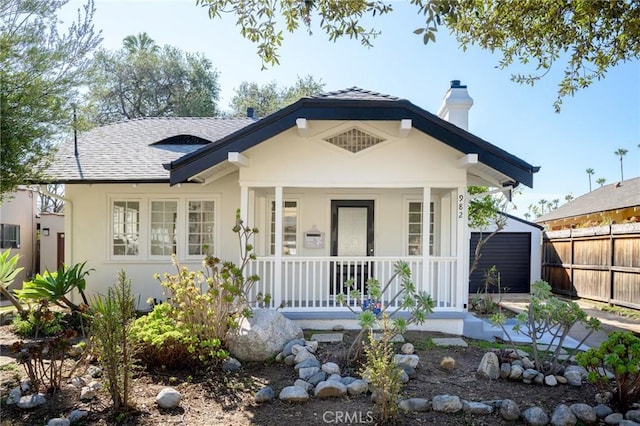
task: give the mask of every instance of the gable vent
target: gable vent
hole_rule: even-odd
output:
[[[356,153],[373,146],[384,141],[384,139],[368,134],[358,129],[352,129],[345,132],[326,139],[324,140],[336,146],[344,149],[353,153]]]

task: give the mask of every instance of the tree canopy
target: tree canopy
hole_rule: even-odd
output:
[[[89,64],[89,55],[101,42],[100,34],[95,31],[92,22],[94,11],[93,1],[89,0],[78,12],[77,20],[70,25],[65,33],[59,32],[57,12],[68,1],[52,0],[26,1],[17,0],[0,0],[0,201],[21,184],[38,179],[47,164],[47,158],[51,155],[54,141],[71,123],[72,104],[77,97],[77,88],[85,82],[85,71]]]
[[[320,93],[324,88],[325,84],[320,81],[316,81],[312,76],[308,75],[304,78],[298,77],[296,83],[292,86],[279,88],[275,81],[261,86],[256,83],[244,82],[237,88],[231,101],[232,115],[237,116],[244,116],[248,108],[254,108],[254,116],[263,117],[272,113],[306,96],[311,96]]]
[[[461,1],[456,0],[409,0],[425,19],[425,25],[412,31],[422,37],[425,44],[435,41],[439,28],[444,26],[454,34],[462,49],[475,45],[492,52],[499,52],[503,55],[498,64],[501,69],[512,67],[514,63],[533,68],[532,72],[512,74],[511,79],[519,83],[532,85],[547,74],[556,63],[563,64],[564,68],[554,105],[556,112],[560,110],[563,98],[591,85],[594,81],[605,77],[606,71],[620,63],[640,58],[640,3],[636,1],[614,0],[519,0],[517,5],[510,1],[494,0]],[[393,12],[393,4],[378,0],[320,1],[293,2],[286,0],[197,0],[197,4],[207,8],[210,17],[218,18],[227,13],[235,15],[241,35],[255,44],[264,67],[279,64],[278,49],[284,39],[284,31],[292,32],[304,25],[310,34],[313,20],[319,20],[321,29],[332,41],[345,36],[359,41],[369,47],[380,31],[360,25],[366,15],[373,17]]]
[[[189,53],[168,45],[161,48],[144,32],[135,36],[127,36],[123,41],[123,48],[116,51],[100,50],[96,55],[90,71],[90,80],[87,98],[87,113],[93,123],[103,124],[121,120],[142,117],[185,116],[199,117],[216,115],[219,92],[218,73],[212,67],[211,61],[199,53]]]

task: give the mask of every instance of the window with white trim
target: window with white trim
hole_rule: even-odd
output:
[[[423,240],[423,228],[424,224],[423,215],[422,202],[408,202],[408,254],[414,256],[422,256]],[[429,212],[429,252],[432,256],[434,252],[434,226],[435,212],[434,203],[431,201]]]
[[[177,201],[151,201],[150,239],[150,255],[157,256],[169,256],[176,253],[176,228],[177,212],[178,208]]]
[[[297,255],[297,230],[298,208],[297,201],[290,200],[284,201],[283,212],[283,255]],[[275,201],[271,201],[271,215],[270,238],[270,254],[275,255]]]
[[[212,200],[190,200],[187,207],[188,211],[188,256],[194,256],[205,255],[214,253],[215,231],[215,202]]]
[[[112,228],[113,232],[112,243],[112,254],[118,256],[139,256],[140,220],[140,201],[119,200],[113,202],[112,221]]]
[[[0,248],[20,248],[20,225],[4,224],[0,224]]]

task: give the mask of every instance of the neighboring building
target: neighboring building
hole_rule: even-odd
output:
[[[501,213],[506,219],[504,228],[492,237],[482,248],[480,261],[470,278],[470,293],[475,293],[484,288],[484,279],[486,272],[494,265],[500,274],[501,291],[511,293],[529,293],[531,283],[541,279],[541,260],[542,226],[511,215],[506,213]],[[481,235],[478,230],[471,230],[470,259],[473,260],[475,248]],[[495,229],[495,224],[483,231],[483,238]],[[490,291],[497,291],[494,286]]]
[[[53,272],[65,264],[64,254],[64,243],[65,239],[64,226],[64,214],[60,213],[45,213],[40,214],[37,225],[39,230],[38,261],[39,268],[38,272],[42,273],[48,270]]]
[[[22,282],[30,278],[36,271],[36,247],[37,193],[25,187],[21,187],[7,197],[4,202],[0,204],[0,251],[11,250],[11,256],[20,254],[19,266],[24,268],[17,276],[10,288],[14,289],[21,288]]]
[[[546,230],[560,230],[614,224],[640,222],[640,177],[620,182],[603,186],[578,197],[550,212],[535,219],[535,222],[545,227]]]
[[[531,187],[537,168],[466,131],[468,111],[472,103],[465,86],[454,80],[437,117],[404,99],[354,88],[302,99],[265,118],[154,118],[126,121],[97,128],[78,136],[76,148],[72,143],[61,147],[49,172],[56,183],[65,183],[66,263],[86,262],[94,271],[88,278],[87,291],[104,293],[124,268],[142,302],[150,297],[163,298],[161,286],[152,278],[155,273],[174,272],[170,256],[174,252],[182,265],[198,269],[207,251],[223,259],[238,261],[238,237],[232,232],[238,207],[245,222],[260,229],[253,242],[257,259],[250,263],[251,271],[262,277],[255,290],[272,295],[272,308],[284,303],[283,313],[289,317],[306,320],[353,318],[346,308],[336,305],[335,294],[342,291],[344,281],[350,277],[361,287],[370,276],[386,283],[399,259],[409,262],[417,289],[426,291],[436,300],[436,312],[424,328],[461,334],[468,301],[469,231],[467,224],[467,185],[482,185],[506,189],[523,184]]]

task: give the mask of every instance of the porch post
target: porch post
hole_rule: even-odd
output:
[[[468,196],[466,186],[458,186],[457,191],[456,210],[455,214],[457,226],[456,250],[457,264],[457,303],[459,309],[465,309],[468,302],[468,298],[469,280],[468,276],[469,268],[469,240],[468,217]]]
[[[280,306],[282,301],[282,258],[283,236],[283,188],[280,186],[275,187],[275,231],[274,264],[274,293],[272,296],[273,302],[273,306]]]
[[[427,292],[431,295],[433,295],[433,284],[431,281],[430,266],[430,208],[431,188],[428,186],[423,186],[422,219],[422,281],[420,289]]]
[[[248,215],[249,197],[249,191],[247,186],[241,184],[240,189],[240,217],[243,222],[245,226],[249,226],[248,220],[249,214]]]

